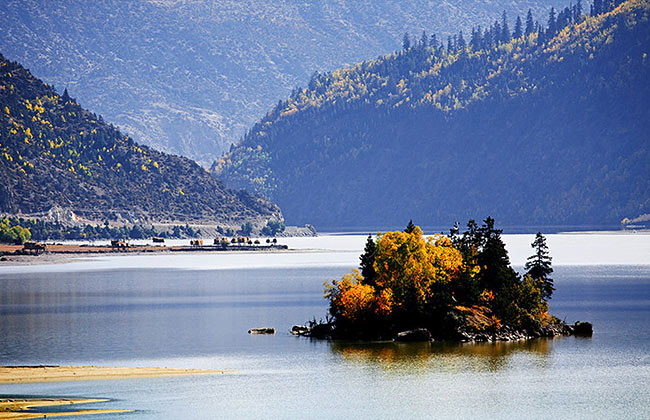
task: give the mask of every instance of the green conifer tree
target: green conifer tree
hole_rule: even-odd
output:
[[[437,49],[439,44],[436,34],[435,33],[431,35],[431,36],[429,44],[432,48]]]
[[[403,43],[402,41],[403,49],[405,50],[409,50],[411,46],[411,44],[408,32],[405,32],[403,38]]]
[[[553,283],[553,279],[548,276],[554,271],[550,263],[552,259],[549,255],[548,248],[545,237],[539,232],[538,232],[534,241],[530,246],[535,250],[535,254],[528,258],[524,268],[528,271],[525,273],[534,279],[542,282],[541,292],[543,298],[547,300],[550,299],[552,294],[555,289]]]
[[[509,29],[509,26],[507,20],[507,15],[505,9],[502,14],[501,35],[501,41],[504,43],[510,42],[511,36]]]
[[[511,267],[509,257],[503,241],[501,237],[502,230],[494,227],[494,219],[488,216],[480,230],[482,237],[482,250],[478,256],[478,264],[482,269],[481,276],[482,282],[485,288],[496,292],[505,287],[509,287],[516,283],[518,279],[516,273]]]
[[[376,278],[377,276],[374,267],[375,256],[376,248],[376,244],[371,235],[369,233],[363,254],[362,253],[360,257],[360,269],[361,273],[364,278],[364,283],[368,285],[375,286],[376,284]]]
[[[523,30],[521,18],[518,15],[517,17],[514,30],[513,33],[513,38],[517,38],[516,39],[520,38],[523,34]]]
[[[516,295],[520,281],[519,276],[511,266],[508,254],[501,236],[502,230],[494,228],[494,219],[488,217],[480,229],[483,244],[482,249],[477,256],[477,264],[480,268],[478,284],[481,290],[488,290],[494,292],[495,298],[491,304],[491,308],[497,317],[507,322],[515,322],[519,314],[516,307]]]
[[[555,10],[552,6],[551,9],[549,13],[547,28],[548,35],[550,35],[550,37],[554,36],[557,30],[556,14]]]
[[[529,9],[527,13],[525,31],[524,33],[527,37],[532,34],[535,30],[534,19],[533,21],[532,11]]]
[[[462,30],[461,30],[458,35],[456,43],[456,50],[460,51],[464,51],[466,47],[466,42],[464,38]]]

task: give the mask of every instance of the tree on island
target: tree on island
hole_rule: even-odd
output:
[[[376,247],[375,243],[371,235],[369,233],[367,240],[364,250],[363,254],[359,257],[360,261],[360,266],[361,274],[364,279],[364,283],[371,286],[375,286],[376,274],[374,266]]]
[[[526,336],[554,335],[563,332],[563,322],[549,315],[546,300],[550,295],[543,279],[548,279],[550,261],[544,241],[537,241],[538,257],[531,257],[532,261],[541,261],[542,275],[534,278],[529,271],[522,279],[512,267],[499,230],[495,228],[494,219],[487,217],[480,227],[471,219],[462,235],[457,224],[451,230],[450,236],[438,235],[425,237],[420,228],[410,223],[404,232],[397,231],[378,234],[376,241],[369,236],[361,260],[360,271],[355,269],[340,280],[325,283],[325,296],[329,301],[333,337],[343,338],[386,339],[400,331],[424,327],[437,337],[456,339],[467,336],[508,334],[502,331],[517,331]],[[536,268],[532,274],[539,274]]]
[[[493,305],[498,307],[498,311],[504,313],[512,307],[513,292],[520,280],[519,276],[511,266],[508,254],[501,236],[502,230],[494,228],[494,218],[488,217],[479,231],[482,236],[483,247],[477,255],[477,264],[481,269],[479,273],[479,285],[481,289],[491,291],[495,296]]]
[[[405,233],[409,233],[409,234],[414,232],[416,226],[413,224],[412,220],[409,220],[409,222],[406,227],[404,231]]]
[[[542,284],[541,290],[543,298],[547,300],[551,298],[552,294],[555,289],[553,283],[553,279],[548,276],[553,273],[553,269],[551,265],[552,257],[549,256],[548,247],[546,243],[546,238],[539,232],[538,232],[534,241],[530,246],[535,250],[535,254],[528,258],[524,268],[527,270],[527,274],[532,278],[541,282]]]
[[[399,326],[428,324],[437,317],[439,310],[449,304],[447,285],[455,281],[462,259],[458,251],[453,248],[449,239],[441,235],[429,238],[424,237],[419,227],[415,226],[410,233],[397,231],[381,234],[374,245],[370,246],[375,248],[373,265],[374,279],[370,282],[355,269],[338,281],[325,284],[325,295],[330,301],[330,314],[334,319],[339,333],[343,336],[355,336],[368,339],[384,337]]]

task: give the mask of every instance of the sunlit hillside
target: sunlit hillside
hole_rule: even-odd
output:
[[[176,221],[207,221],[233,224],[246,220],[282,219],[279,208],[268,201],[242,191],[229,190],[197,164],[189,159],[159,152],[137,143],[95,114],[82,108],[66,91],[61,95],[32,75],[18,63],[7,61],[0,54],[0,212],[44,217],[55,208],[66,210],[90,221],[113,221],[134,223]]]

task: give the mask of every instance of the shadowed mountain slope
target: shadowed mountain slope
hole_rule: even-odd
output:
[[[548,25],[504,40],[492,28],[461,42],[459,37],[449,46],[415,44],[399,52],[337,71],[314,76],[306,89],[297,89],[251,129],[245,139],[219,162],[216,169],[228,185],[250,188],[276,200],[290,223],[312,222],[319,228],[354,227],[362,220],[365,226],[391,226],[410,218],[428,225],[444,225],[489,214],[506,224],[535,225],[618,224],[623,217],[647,213],[650,209],[650,46],[649,1],[634,0],[589,17],[568,9],[549,17]]]

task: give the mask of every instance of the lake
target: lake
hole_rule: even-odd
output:
[[[555,291],[550,312],[567,321],[588,320],[595,324],[593,338],[568,337],[495,344],[370,344],[318,341],[289,335],[290,326],[326,315],[322,283],[339,277],[357,264],[366,236],[339,235],[281,240],[300,252],[149,255],[102,257],[56,265],[0,267],[0,365],[47,364],[153,366],[236,370],[230,375],[13,385],[0,385],[1,395],[104,397],[112,401],[88,405],[92,408],[134,408],[134,413],[97,416],[104,419],[308,418],[649,418],[650,404],[650,234],[563,234],[547,236],[554,265]],[[504,235],[514,265],[520,272],[534,235]],[[252,327],[276,327],[275,336],[250,336],[246,331]]]

